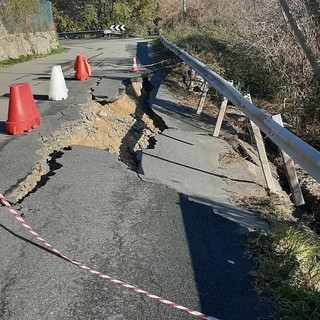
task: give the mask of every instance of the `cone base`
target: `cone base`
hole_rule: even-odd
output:
[[[89,75],[77,75],[76,73],[75,78],[76,79],[82,81],[88,80],[89,79]]]
[[[31,131],[39,126],[41,121],[39,120],[36,121],[32,123],[30,121],[20,122],[19,123],[15,122],[9,122],[7,121],[5,125],[7,133],[13,135],[19,135],[24,133],[25,132],[31,132]]]
[[[52,93],[50,94],[49,92],[48,98],[49,100],[56,101],[66,100],[68,97],[68,93],[64,94],[56,94]]]

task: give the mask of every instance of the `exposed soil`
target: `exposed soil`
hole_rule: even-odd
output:
[[[37,152],[43,157],[34,167],[31,173],[21,182],[6,192],[6,196],[13,202],[21,201],[30,193],[34,192],[45,183],[57,168],[53,164],[57,155],[61,157],[65,150],[74,145],[88,146],[106,150],[112,153],[119,155],[119,159],[125,163],[133,170],[137,167],[135,152],[147,148],[153,147],[156,141],[154,137],[166,127],[162,119],[153,112],[149,105],[149,94],[152,88],[148,78],[141,78],[134,81],[128,81],[126,88],[126,93],[122,95],[119,99],[111,103],[101,103],[91,99],[86,104],[81,107],[81,119],[64,123],[59,130],[55,132],[49,137],[41,137],[43,147]]]

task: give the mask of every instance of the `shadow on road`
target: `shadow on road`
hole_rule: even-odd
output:
[[[139,42],[137,45],[137,58],[139,62],[143,65],[147,65],[151,64],[155,62],[152,57],[150,57],[148,49],[149,42],[147,41],[145,42]]]
[[[139,157],[140,161],[142,159],[142,155],[152,157],[175,165],[184,167],[188,169],[198,171],[198,172],[214,176],[219,177],[223,179],[227,179],[231,181],[238,182],[246,183],[251,184],[255,184],[261,186],[263,186],[253,181],[240,179],[236,179],[230,178],[227,176],[203,170],[202,169],[190,166],[167,159],[157,156],[146,153],[142,151],[140,156]],[[142,172],[137,172],[140,173]]]
[[[1,228],[13,236],[35,247],[36,248],[40,249],[57,257],[68,262],[69,262],[69,260],[60,255],[45,247],[40,244],[39,244],[20,235],[16,233],[4,225],[0,223],[0,228]]]
[[[6,133],[5,122],[4,121],[0,121],[0,133]]]
[[[34,100],[43,101],[47,101],[49,100],[48,95],[38,94],[33,94],[33,96]]]
[[[192,201],[184,194],[180,194],[180,204],[194,272],[195,279],[198,289],[202,312],[220,319],[237,320],[241,319],[254,320],[266,318],[271,313],[271,308],[268,304],[261,302],[251,285],[252,280],[250,273],[253,267],[252,262],[245,253],[245,249],[243,243],[246,237],[247,229],[232,221],[213,213],[213,209],[211,205]],[[234,214],[229,206],[215,202],[214,204],[217,211],[222,210],[226,214],[230,211]]]
[[[176,138],[163,133],[160,134],[165,137],[173,140],[176,141],[189,145],[193,146],[194,144],[183,140],[179,139]]]

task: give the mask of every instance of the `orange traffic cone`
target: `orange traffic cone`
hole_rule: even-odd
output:
[[[90,64],[89,64],[87,59],[85,58],[84,57],[85,66],[86,64],[87,71],[90,77],[92,74],[92,70]]]
[[[29,132],[34,128],[38,127],[41,122],[41,116],[38,110],[33,97],[30,85],[29,83],[23,83],[10,86],[10,92],[8,114],[8,119],[6,122],[6,127],[7,133],[14,135],[22,134],[25,130]]]
[[[130,71],[135,72],[139,72],[140,71],[137,65],[137,61],[135,56],[133,59],[133,63],[132,70]]]
[[[75,76],[75,78],[81,81],[90,79],[89,78],[91,73],[91,69],[89,73],[89,70],[88,63],[83,55],[78,55],[76,58],[74,69],[76,71]]]

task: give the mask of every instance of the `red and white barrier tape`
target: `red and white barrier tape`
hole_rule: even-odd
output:
[[[0,192],[0,200],[4,205],[14,216],[19,222],[25,228],[39,241],[47,248],[51,251],[58,256],[71,263],[89,272],[109,281],[137,292],[163,303],[178,309],[184,311],[201,319],[216,320],[220,320],[213,317],[207,316],[202,313],[193,310],[177,304],[168,300],[152,294],[146,291],[122,281],[116,279],[102,273],[94,270],[89,267],[70,258],[64,255],[56,249],[29,226],[21,216],[17,212]]]
[[[167,60],[163,60],[161,61],[156,63],[143,65],[144,64],[139,63],[137,64],[141,67],[148,67],[157,65],[162,64],[166,62],[167,62]],[[124,65],[114,64],[106,62],[105,62],[102,64],[107,65],[115,67],[132,67],[132,65]]]

